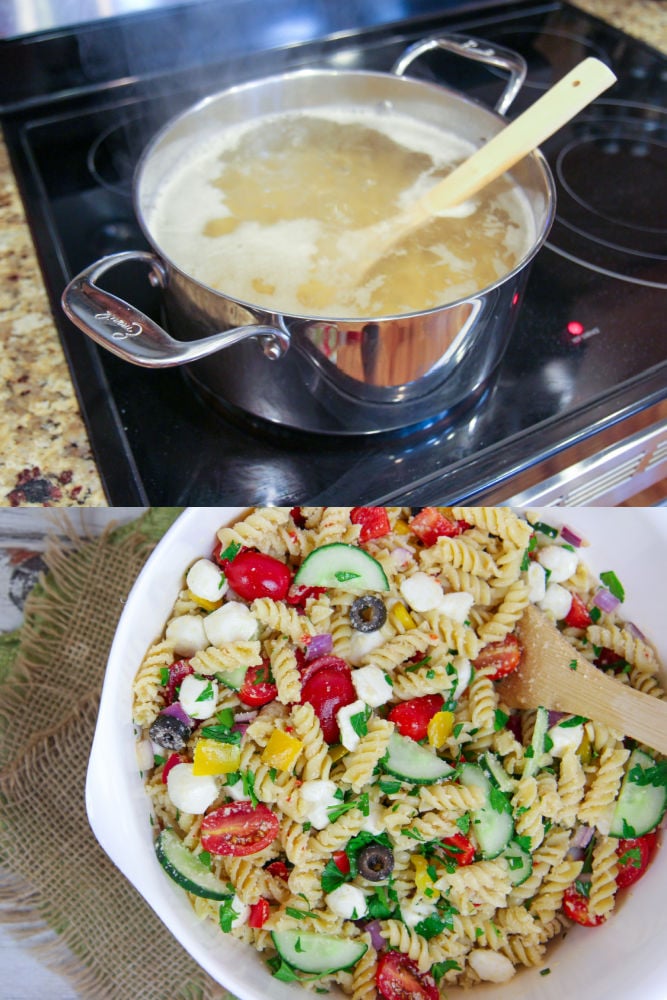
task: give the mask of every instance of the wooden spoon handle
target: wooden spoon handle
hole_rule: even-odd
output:
[[[606,675],[578,653],[552,623],[533,606],[528,606],[518,629],[524,652],[522,662],[517,670],[498,684],[499,697],[511,707],[534,708],[539,706],[582,716],[604,724],[667,755],[667,702],[633,689]]]
[[[406,217],[406,228],[413,228],[432,216],[456,206],[501,175],[553,134],[615,82],[616,77],[609,67],[598,59],[591,57],[581,62],[552,87],[530,107],[487,142],[470,157],[418,200]]]
[[[590,664],[580,656],[576,655],[571,658],[576,664],[576,668],[554,697],[550,708],[574,714],[579,714],[608,726],[647,745],[667,755],[667,703],[612,679]]]

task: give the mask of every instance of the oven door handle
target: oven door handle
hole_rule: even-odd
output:
[[[501,115],[505,116],[521,88],[527,75],[527,64],[523,56],[512,50],[493,43],[462,34],[432,35],[410,46],[409,46],[393,66],[391,72],[401,77],[416,59],[427,52],[439,48],[477,62],[506,71],[509,75],[509,79],[500,97],[494,106],[494,110]]]
[[[125,360],[140,367],[155,368],[172,367],[189,363],[251,337],[259,338],[265,356],[271,360],[281,358],[289,347],[290,336],[287,330],[277,326],[253,325],[226,330],[192,341],[177,341],[152,319],[122,299],[98,287],[96,283],[103,274],[118,265],[131,261],[141,261],[150,267],[149,281],[156,287],[164,287],[167,280],[167,272],[161,260],[154,254],[143,251],[127,251],[105,257],[91,265],[70,281],[63,293],[61,301],[64,312],[76,326],[101,346]]]

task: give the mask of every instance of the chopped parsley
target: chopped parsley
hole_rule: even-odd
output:
[[[625,593],[624,588],[613,571],[605,571],[600,574],[600,581],[606,586],[613,596],[621,602],[625,601]]]

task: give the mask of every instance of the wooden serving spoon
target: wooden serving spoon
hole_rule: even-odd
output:
[[[367,247],[368,257],[361,270],[363,274],[362,283],[373,266],[385,256],[396,243],[434,217],[454,209],[512,167],[558,130],[616,81],[616,77],[608,66],[596,58],[589,57],[578,64],[518,117],[490,139],[467,159],[399,215],[385,221],[383,234],[375,233]]]
[[[607,725],[662,753],[667,755],[667,702],[641,692],[606,675],[581,656],[545,615],[531,604],[525,610],[517,630],[524,651],[518,669],[498,683],[499,698],[508,706],[525,709],[540,707],[575,714]]]

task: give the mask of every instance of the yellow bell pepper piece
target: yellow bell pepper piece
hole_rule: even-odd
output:
[[[415,869],[415,885],[418,892],[423,896],[432,900],[438,896],[439,892],[433,885],[436,877],[433,865],[422,855],[415,854],[411,856],[411,861]]]
[[[444,745],[447,738],[451,735],[454,725],[454,714],[450,711],[440,711],[435,713],[429,721],[427,729],[427,733],[429,744],[437,749]]]
[[[188,597],[202,609],[210,612],[222,606],[223,601],[222,597],[219,601],[211,601],[196,595],[190,589],[187,592]]]
[[[193,762],[193,774],[198,776],[207,775],[215,775],[231,773],[237,770],[240,762],[240,748],[238,744],[225,743],[215,739],[202,737],[195,743]]]
[[[395,533],[400,534],[410,534],[410,529],[409,524],[404,520],[398,519],[395,524],[393,529]]]
[[[592,754],[593,748],[587,731],[584,729],[583,737],[576,751],[580,758],[582,765],[587,765],[591,763],[592,759]]]
[[[398,628],[409,629],[417,628],[416,623],[405,606],[402,603],[398,602],[391,607],[389,614],[390,621]]]
[[[332,762],[336,763],[335,762],[341,759],[349,753],[346,747],[341,744],[337,744],[330,747],[328,753],[328,755]]]
[[[299,755],[303,746],[302,741],[288,733],[276,728],[271,735],[261,755],[261,761],[268,766],[284,771],[290,771]]]

